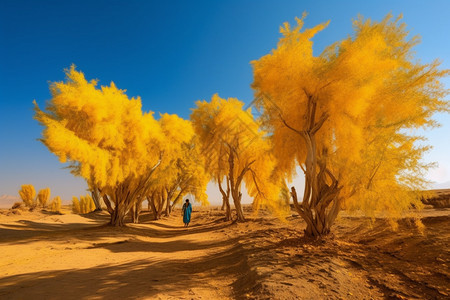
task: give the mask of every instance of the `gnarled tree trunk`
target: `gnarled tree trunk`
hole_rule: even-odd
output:
[[[170,204],[174,191],[172,190],[168,190],[170,189],[166,188],[167,197],[165,203],[165,215],[166,217],[170,216],[171,208],[171,202]]]
[[[159,160],[152,168],[150,168],[147,174],[138,179],[133,177],[129,177],[112,189],[107,192],[99,189],[99,190],[102,195],[109,212],[111,215],[109,225],[119,227],[124,225],[124,221],[126,216],[136,202],[137,198],[145,191],[152,175],[155,169],[161,164],[161,156]],[[114,208],[112,205],[113,202]]]
[[[149,209],[150,208],[153,215],[154,220],[158,219],[157,218],[157,211],[155,203],[156,192],[154,192],[149,195],[147,195],[148,205]]]
[[[144,200],[144,197],[140,196],[139,196],[136,201],[134,205],[132,207],[130,211],[131,215],[132,222],[136,224],[140,222],[139,221],[140,214],[142,210],[142,204]]]
[[[222,187],[222,182],[221,184],[220,179],[217,180],[219,187],[219,189],[222,195],[223,204],[222,207],[224,207],[225,205],[226,210],[225,215],[225,219],[226,221],[230,221],[231,219],[231,209],[229,200],[230,192],[230,187],[228,179],[226,180],[227,184],[227,188],[226,192]]]
[[[94,186],[94,187],[91,188],[90,193],[91,191],[91,196],[95,205],[96,208],[95,211],[102,211],[102,209],[100,201],[100,193],[98,188]]]
[[[340,209],[341,199],[339,195],[341,188],[338,184],[338,181],[332,173],[327,167],[326,162],[327,149],[323,148],[318,151],[315,136],[317,132],[328,118],[327,114],[323,113],[319,120],[316,121],[316,114],[317,104],[316,99],[305,91],[308,98],[307,113],[305,121],[305,130],[298,130],[287,124],[280,114],[280,117],[285,126],[297,133],[304,139],[306,146],[307,153],[303,169],[305,176],[305,189],[302,203],[298,204],[298,199],[296,191],[294,187],[291,188],[291,194],[297,211],[307,224],[305,231],[305,235],[312,237],[319,237],[328,234],[331,226],[335,220]]]
[[[229,160],[229,174],[227,179],[229,182],[231,193],[235,207],[236,211],[237,219],[238,222],[244,222],[245,218],[242,209],[241,203],[240,203],[242,195],[240,191],[240,181],[239,183],[235,181],[234,174],[234,153],[232,149],[230,149]]]

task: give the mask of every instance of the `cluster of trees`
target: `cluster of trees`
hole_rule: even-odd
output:
[[[267,207],[281,214],[287,210],[291,198],[297,212],[307,222],[306,235],[315,236],[327,235],[341,208],[362,209],[370,215],[379,210],[388,211],[394,217],[413,206],[420,207],[419,197],[414,193],[427,185],[422,175],[430,166],[421,162],[421,156],[430,148],[417,144],[421,137],[413,135],[413,129],[437,126],[432,117],[435,112],[449,111],[449,103],[445,99],[447,93],[439,79],[449,74],[449,70],[438,70],[439,62],[424,64],[414,60],[412,49],[419,41],[416,37],[409,39],[404,24],[389,15],[379,23],[360,18],[354,21],[354,34],[329,46],[319,55],[313,55],[312,37],[327,27],[328,22],[303,31],[304,15],[293,28],[287,22],[281,30],[282,36],[276,48],[258,60],[253,61],[255,98],[253,109],[258,109],[262,117],[254,118],[252,108],[244,109],[244,103],[235,98],[223,99],[214,94],[210,102],[198,101],[188,121],[176,115],[162,114],[156,119],[153,112],[142,112],[140,98],[130,98],[113,84],[98,88],[95,80],[89,81],[73,67],[66,71],[67,81],[51,83],[52,97],[44,111],[35,104],[35,117],[44,127],[42,142],[63,162],[70,162],[73,173],[86,179],[98,207],[102,198],[111,216],[110,225],[122,226],[126,215],[131,214],[133,222],[138,222],[142,202],[147,200],[156,218],[168,214],[184,195],[189,193],[202,203],[207,204],[206,186],[209,181],[216,182],[221,193],[226,220],[231,219],[230,196],[236,209],[236,216],[239,221],[245,220],[241,205],[241,187],[245,183],[256,208]],[[306,180],[302,198],[294,187],[287,188],[298,170],[302,170]]]
[[[36,197],[36,192],[34,186],[30,184],[25,184],[27,185],[22,185],[20,191],[19,189],[19,194],[22,200],[26,207],[33,209],[39,205],[43,208],[49,207],[47,204],[50,198],[50,188],[40,189]],[[61,204],[61,200],[59,196],[56,196],[49,205],[50,210],[54,212],[60,212]]]
[[[54,83],[50,86],[52,97],[44,112],[36,106],[36,119],[45,127],[42,142],[64,162],[69,161],[73,173],[86,179],[89,188],[103,200],[107,210],[111,214],[110,225],[123,226],[126,215],[130,213],[134,222],[138,222],[142,202],[147,199],[157,218],[163,213],[169,214],[172,207],[186,194],[191,192],[200,203],[208,203],[205,192],[208,179],[203,167],[202,155],[191,122],[174,115],[162,114],[157,121],[151,112],[143,113],[141,107],[141,100],[137,98],[128,98],[122,90],[117,89],[113,83],[108,87],[97,88],[96,81],[87,81],[82,73],[77,71],[73,66],[66,71],[67,81]]]
[[[79,201],[77,197],[73,196],[72,201],[72,211],[75,213],[80,214],[84,214],[89,213],[96,210],[97,209],[93,199],[90,195],[85,195],[87,196],[81,196],[79,197]]]

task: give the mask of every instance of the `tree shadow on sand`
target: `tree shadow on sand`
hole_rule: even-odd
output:
[[[138,224],[128,223],[123,227],[112,227],[107,224],[108,215],[103,212],[92,212],[81,216],[96,221],[92,224],[80,223],[45,223],[37,221],[25,220],[18,221],[14,224],[1,224],[0,231],[0,244],[7,243],[23,244],[45,238],[51,239],[60,236],[69,236],[80,240],[95,241],[103,238],[112,237],[134,235],[146,237],[167,238],[195,234],[224,229],[234,223],[231,222],[224,222],[223,219],[214,219],[202,224],[195,224],[189,227],[166,225],[163,220],[154,220],[143,222]]]
[[[6,277],[0,279],[0,297],[22,299],[32,298],[37,299],[54,299],[62,297],[66,299],[78,299],[97,298],[113,299],[118,297],[127,298],[151,297],[161,293],[167,296],[178,297],[185,295],[189,287],[204,288],[210,290],[229,285],[242,286],[242,282],[248,280],[245,275],[249,272],[246,256],[242,253],[243,249],[238,243],[223,251],[196,259],[186,260],[180,257],[169,261],[160,261],[140,260],[117,265],[104,265],[89,269],[40,272],[17,275]],[[218,286],[211,286],[210,278],[215,278]],[[236,278],[236,274],[243,274],[236,280],[230,283],[230,278]],[[209,247],[210,245],[197,245],[196,248]],[[165,244],[167,249],[175,245]],[[191,293],[195,293],[195,289]]]

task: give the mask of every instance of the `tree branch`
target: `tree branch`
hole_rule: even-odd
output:
[[[311,130],[311,134],[314,135],[322,126],[327,119],[328,119],[329,115],[327,113],[323,113],[318,122],[313,126]]]
[[[303,137],[304,137],[305,133],[305,131],[300,131],[294,128],[287,124],[287,123],[281,115],[280,113],[279,116],[285,126],[295,132]]]

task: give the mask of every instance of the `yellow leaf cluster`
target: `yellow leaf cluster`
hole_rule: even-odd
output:
[[[77,197],[73,196],[72,199],[72,211],[73,213],[77,213],[77,214],[81,213],[80,204],[80,202]]]
[[[50,204],[50,210],[53,212],[60,212],[61,208],[61,200],[59,196],[56,196],[52,201]]]
[[[66,73],[67,81],[53,83],[50,88],[53,97],[48,103],[46,111],[42,111],[35,103],[36,118],[44,127],[42,142],[63,162],[76,162],[80,175],[100,187],[112,189],[127,178],[140,176],[148,170],[149,165],[158,160],[160,153],[159,149],[163,136],[159,123],[153,117],[152,113],[142,113],[140,98],[128,98],[125,93],[114,85],[98,87],[96,81],[87,81],[82,73],[75,70],[73,65]]]
[[[19,194],[25,205],[25,206],[29,207],[33,207],[35,204],[35,200],[36,194],[34,186],[30,184],[29,185],[27,184],[28,185],[23,185],[21,186],[21,190],[19,190]]]
[[[79,196],[80,200],[79,201],[77,197],[73,196],[72,201],[72,212],[79,214],[85,214],[93,211],[96,209],[95,204],[91,196],[89,195],[85,195],[87,196]]]
[[[50,188],[47,188],[40,190],[37,197],[38,197],[39,203],[43,208],[45,207],[47,203],[50,198]]]
[[[195,131],[202,146],[201,152],[205,159],[205,168],[212,179],[218,183],[226,178],[232,185],[237,184],[240,191],[240,176],[246,186],[250,196],[254,199],[255,206],[274,206],[278,203],[280,190],[277,185],[273,183],[272,176],[275,165],[275,160],[271,153],[271,144],[264,131],[260,129],[260,124],[254,118],[250,109],[243,109],[244,103],[235,98],[222,99],[215,93],[210,102],[202,101],[197,101],[196,106],[191,115],[191,119],[194,125]]]

